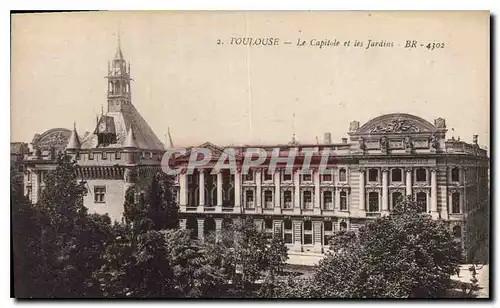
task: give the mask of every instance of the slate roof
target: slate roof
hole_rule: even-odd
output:
[[[133,132],[138,149],[151,150],[164,150],[164,145],[159,139],[147,123],[134,106],[130,103],[129,107],[122,111],[115,111],[106,113],[105,116],[112,118],[112,119],[116,133],[117,139],[116,143],[105,146],[108,148],[122,148],[125,146],[127,134],[131,126],[133,126]],[[97,135],[93,134],[89,134],[82,142],[81,149],[97,148]]]

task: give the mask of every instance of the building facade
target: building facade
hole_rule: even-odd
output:
[[[332,143],[330,134],[326,132],[323,144],[299,144],[294,140],[286,145],[266,146],[252,146],[264,149],[270,155],[277,147],[284,160],[295,152],[294,167],[290,173],[281,165],[270,174],[269,161],[248,171],[223,169],[212,175],[214,166],[225,149],[209,143],[200,146],[211,150],[212,162],[190,172],[184,172],[176,177],[176,191],[181,213],[181,227],[193,230],[193,235],[201,240],[212,230],[217,234],[236,217],[247,216],[253,218],[258,228],[274,235],[281,236],[291,251],[324,253],[328,248],[329,239],[339,230],[356,230],[371,220],[390,213],[397,202],[407,195],[417,201],[433,218],[447,221],[457,240],[461,242],[465,259],[472,258],[476,250],[475,243],[487,237],[489,222],[489,159],[486,151],[479,147],[476,134],[471,143],[446,138],[446,121],[440,117],[432,123],[413,115],[397,113],[377,117],[362,125],[357,120],[350,123],[348,136],[339,143]],[[110,215],[113,220],[121,220],[126,191],[141,177],[147,177],[161,171],[161,160],[166,149],[132,103],[131,78],[130,68],[119,45],[115,57],[108,65],[107,84],[107,110],[97,117],[95,127],[81,138],[76,129],[53,129],[35,137],[31,153],[23,154],[24,190],[31,201],[36,203],[43,188],[44,174],[56,167],[56,153],[64,151],[77,161],[81,179],[87,186],[88,192],[83,201],[91,212]],[[237,164],[241,166],[248,147],[233,147]],[[176,157],[172,163],[178,167],[185,167],[189,160],[189,153]],[[311,158],[311,169],[304,173],[301,166],[311,148],[315,154]],[[330,151],[327,161],[322,161],[321,152]],[[319,165],[326,165],[326,171],[320,170]]]
[[[324,144],[302,145],[293,142],[287,145],[265,146],[251,146],[263,148],[269,153],[278,147],[281,155],[289,157],[290,151],[296,151],[293,172],[287,173],[280,164],[273,173],[269,173],[269,159],[263,166],[250,169],[245,175],[240,168],[237,172],[222,169],[216,174],[212,174],[212,170],[224,149],[209,143],[200,146],[211,149],[212,162],[191,172],[184,172],[177,176],[178,198],[182,214],[181,227],[194,230],[195,237],[202,240],[208,232],[213,231],[217,234],[237,216],[249,216],[253,218],[258,228],[272,234],[281,236],[291,251],[323,253],[328,249],[329,240],[337,230],[357,230],[368,221],[390,213],[397,202],[408,195],[434,218],[447,221],[457,241],[461,242],[464,259],[471,259],[476,249],[474,245],[478,238],[485,235],[485,229],[489,224],[489,182],[488,178],[489,162],[486,151],[478,147],[476,135],[471,144],[453,139],[446,139],[446,124],[444,119],[438,117],[433,124],[414,115],[396,113],[384,115],[373,119],[361,126],[357,121],[351,122],[347,138],[343,138],[341,143],[331,143],[327,132]],[[320,153],[325,150],[330,152],[325,171],[320,170],[321,158],[320,154],[312,156],[310,170],[304,173],[300,166],[307,155],[305,149]],[[251,147],[234,147],[236,163],[241,166],[245,151]],[[187,166],[189,154],[175,158],[175,165],[179,167]]]

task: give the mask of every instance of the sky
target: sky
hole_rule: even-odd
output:
[[[479,144],[489,147],[490,110],[489,105],[489,13],[349,12],[264,12],[130,12],[54,13],[12,16],[11,100],[11,140],[30,142],[35,134],[57,127],[72,128],[75,122],[79,134],[94,130],[97,115],[106,109],[106,78],[108,61],[112,59],[117,47],[117,34],[120,33],[123,55],[131,64],[133,103],[162,141],[167,144],[166,134],[169,126],[175,146],[195,146],[208,141],[218,145],[265,144],[289,143],[294,133],[300,143],[316,143],[316,136],[321,141],[325,132],[330,132],[335,143],[346,137],[350,121],[357,120],[362,124],[382,114],[397,112],[413,114],[432,122],[439,117],[445,118],[449,134],[471,143],[473,133],[479,135]],[[279,46],[246,46],[230,44],[231,37],[279,38]],[[393,43],[394,47],[363,48],[343,47],[345,41],[361,41],[365,46],[369,39],[373,41]],[[444,44],[443,48],[429,50],[424,47],[404,48],[406,40]],[[340,46],[320,48],[310,45],[311,39],[339,41]],[[302,46],[296,46],[299,39],[307,42]]]

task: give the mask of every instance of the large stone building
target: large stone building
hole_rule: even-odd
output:
[[[343,138],[341,143],[331,143],[327,132],[324,144],[298,144],[294,142],[286,145],[266,146],[251,146],[263,148],[270,154],[275,148],[280,148],[280,155],[288,156],[291,151],[296,151],[294,174],[288,174],[278,167],[273,174],[269,174],[267,165],[250,169],[247,174],[222,170],[216,174],[210,174],[223,149],[209,143],[200,146],[211,149],[212,162],[190,174],[184,172],[178,176],[179,202],[182,214],[182,227],[193,229],[197,238],[202,238],[210,231],[218,232],[237,215],[251,216],[259,228],[273,234],[280,234],[291,251],[314,252],[320,253],[328,249],[328,240],[336,231],[346,229],[355,230],[370,220],[390,213],[396,203],[405,196],[412,196],[433,218],[447,220],[457,240],[461,242],[465,258],[471,258],[478,248],[474,246],[488,231],[489,182],[488,178],[489,160],[486,152],[477,145],[477,136],[473,136],[472,144],[453,139],[446,139],[446,121],[439,117],[433,124],[421,118],[407,114],[396,113],[376,117],[360,127],[359,122],[351,122],[348,134],[351,138]],[[326,172],[321,173],[319,167],[322,158],[319,154],[312,156],[311,171],[303,174],[299,166],[306,155],[303,149],[312,149],[318,154],[325,150],[330,151]],[[235,147],[235,161],[241,166],[245,151],[250,147]],[[189,158],[188,154],[175,159],[176,166],[186,166]]]
[[[120,220],[122,216],[125,192],[134,182],[137,176],[150,175],[160,170],[160,164],[164,149],[163,145],[132,103],[130,67],[125,60],[119,44],[114,59],[108,64],[107,87],[107,112],[103,113],[96,121],[94,129],[81,138],[75,128],[63,132],[59,130],[58,141],[65,137],[64,141],[55,143],[64,144],[66,152],[75,158],[79,166],[81,180],[87,184],[88,193],[84,199],[84,204],[90,211],[103,214],[108,213],[113,220]],[[33,202],[37,201],[43,186],[43,174],[45,170],[51,170],[55,168],[53,144],[53,131],[47,133],[42,138],[50,139],[50,151],[45,150],[39,143],[33,143],[33,153],[27,156],[24,162],[26,166],[25,179],[25,192]]]
[[[224,170],[212,175],[213,166],[225,149],[209,143],[199,146],[212,152],[212,163],[195,170],[193,174],[182,173],[176,177],[176,189],[181,212],[181,226],[194,230],[193,234],[201,240],[210,231],[220,232],[224,225],[239,216],[251,216],[260,229],[283,237],[287,246],[294,251],[322,253],[328,248],[328,241],[336,231],[345,229],[356,230],[368,221],[390,213],[395,203],[405,196],[412,196],[433,218],[447,220],[456,237],[462,244],[465,258],[471,258],[477,250],[475,243],[484,239],[489,223],[489,161],[486,151],[478,147],[476,135],[471,143],[446,138],[446,124],[443,118],[434,119],[434,124],[413,115],[396,113],[377,117],[360,126],[358,121],[351,122],[348,133],[350,138],[343,138],[341,143],[332,143],[327,132],[323,144],[299,144],[294,141],[286,145],[258,146],[270,153],[277,147],[285,158],[293,151],[297,151],[293,173],[286,173],[280,165],[273,174],[267,173],[267,164],[250,169],[246,175],[239,171]],[[147,176],[159,171],[164,149],[163,145],[132,103],[130,70],[119,45],[115,57],[108,66],[107,87],[107,111],[97,119],[95,127],[81,138],[76,130],[56,129],[35,136],[32,152],[23,159],[25,193],[35,203],[39,198],[45,172],[55,169],[55,153],[64,150],[78,161],[82,181],[86,183],[89,192],[83,202],[92,212],[107,213],[116,221],[122,218],[125,191],[133,185],[138,176]],[[306,156],[303,149],[312,149],[317,153],[330,150],[326,173],[319,174],[321,155],[313,155],[311,161],[312,171],[303,174],[300,167]],[[241,166],[245,152],[250,147],[230,147],[235,149],[235,161]],[[175,158],[174,165],[185,166],[189,158],[189,153]]]

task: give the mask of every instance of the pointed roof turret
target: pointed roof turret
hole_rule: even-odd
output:
[[[74,128],[69,139],[66,149],[80,149],[81,145],[79,137],[76,130],[76,124],[74,124]]]
[[[117,60],[122,60],[124,59],[123,54],[121,48],[121,44],[120,33],[118,33],[118,42],[117,51],[116,51],[114,59]]]
[[[128,131],[124,146],[124,147],[129,148],[138,148],[133,129],[132,125],[131,125]]]

